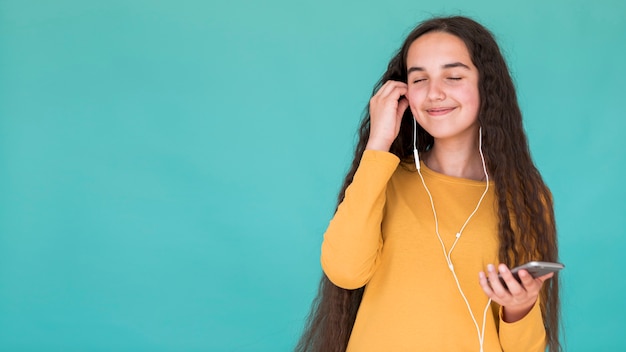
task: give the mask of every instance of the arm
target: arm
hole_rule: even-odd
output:
[[[321,261],[324,272],[335,285],[347,289],[354,289],[364,286],[369,280],[377,267],[382,245],[381,225],[384,211],[386,185],[400,161],[396,156],[388,152],[392,143],[398,135],[403,115],[408,106],[408,101],[403,97],[407,90],[406,83],[395,81],[386,81],[370,100],[370,127],[368,143],[352,182],[346,190],[345,196],[327,230],[322,247]]]
[[[500,307],[499,339],[504,352],[544,352],[546,347],[546,334],[543,322],[541,308],[538,299],[528,313],[522,318],[514,322],[508,323],[504,318],[504,308]]]
[[[354,289],[364,286],[369,280],[375,271],[383,244],[381,232],[381,224],[384,212],[385,198],[385,193],[388,181],[399,163],[399,159],[391,153],[371,150],[366,150],[364,153],[351,185],[347,188],[344,199],[338,208],[326,231],[322,245],[321,261],[322,267],[327,276],[335,285],[347,289]]]

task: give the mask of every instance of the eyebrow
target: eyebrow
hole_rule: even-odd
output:
[[[464,69],[470,70],[469,66],[466,65],[460,62],[453,62],[455,63],[451,63],[442,65],[442,69],[447,69],[459,67],[466,68]],[[422,67],[417,67],[413,66],[415,67],[410,67],[407,71],[407,75],[415,71],[417,71],[422,72],[426,70]]]

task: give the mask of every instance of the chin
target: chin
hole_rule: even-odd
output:
[[[429,126],[429,128],[423,127],[434,139],[443,139],[466,138],[469,136],[476,136],[479,128],[477,124],[475,125],[471,125],[464,128],[437,128],[433,126]]]

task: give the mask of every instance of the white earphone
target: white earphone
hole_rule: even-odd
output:
[[[448,252],[439,233],[439,225],[432,195],[425,182],[420,170],[421,170],[419,155],[417,148],[417,123],[413,116],[414,133],[413,146],[413,151],[416,168],[422,183],[429,197],[433,213],[435,224],[435,230],[443,251],[444,256],[456,283],[458,289],[467,307],[476,328],[480,347],[480,352],[483,352],[485,325],[487,312],[491,303],[491,299],[489,299],[483,313],[482,330],[480,329],[477,321],[471,309],[469,302],[464,293],[461,287],[457,276],[455,272],[451,257],[452,252],[460,238],[463,231],[480,206],[489,189],[489,176],[486,167],[484,156],[482,150],[482,128],[479,128],[479,152],[481,157],[483,169],[485,175],[486,187],[474,210],[469,216],[459,231],[457,232],[455,241]]]

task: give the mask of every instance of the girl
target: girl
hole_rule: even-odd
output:
[[[339,205],[323,239],[321,261],[324,273],[308,324],[296,351],[544,351],[547,345],[551,351],[560,351],[558,336],[558,281],[549,274],[534,279],[526,270],[519,273],[519,283],[508,269],[532,260],[557,261],[556,233],[551,195],[530,157],[514,86],[505,62],[493,37],[487,29],[470,19],[462,17],[428,19],[412,31],[376,86],[360,128],[354,160],[339,196]]]

